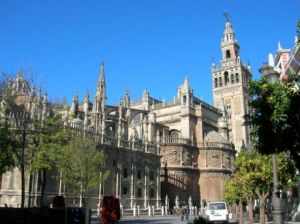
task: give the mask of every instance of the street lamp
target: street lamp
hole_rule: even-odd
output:
[[[273,192],[272,199],[273,211],[272,209],[273,217],[273,223],[276,224],[283,224],[283,214],[281,204],[280,191],[279,193],[278,182],[277,166],[276,161],[276,153],[272,154],[272,158],[273,176]]]

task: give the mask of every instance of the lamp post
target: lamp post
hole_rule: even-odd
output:
[[[283,214],[281,204],[280,191],[279,193],[278,182],[277,166],[276,161],[276,154],[272,154],[272,158],[273,176],[273,190],[272,201],[273,211],[272,209],[273,217],[273,223],[276,224],[283,224]]]

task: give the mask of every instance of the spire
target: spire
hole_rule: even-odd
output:
[[[85,96],[85,101],[83,101],[89,103],[89,97],[90,99],[89,91],[87,89]]]
[[[235,34],[232,28],[232,26],[230,22],[228,21],[227,23],[226,21],[225,28],[223,35],[223,42],[231,42],[235,41]]]
[[[130,106],[130,92],[128,88],[125,93],[125,107],[129,108]]]
[[[239,62],[239,46],[236,39],[235,38],[235,33],[232,27],[231,23],[228,18],[229,18],[228,14],[226,18],[225,28],[221,44],[222,56],[222,60],[223,64],[225,62],[235,60],[233,61]]]
[[[278,51],[281,51],[282,50],[282,46],[280,41],[278,41]]]
[[[90,95],[89,97],[89,91],[87,90],[85,95],[84,104],[84,111],[86,115],[88,112],[89,103],[89,99]]]
[[[189,88],[189,79],[187,74],[185,77],[185,78],[183,86],[185,86],[185,87]]]
[[[104,66],[104,62],[101,63],[100,74],[100,84],[99,82],[100,88],[99,88],[101,103],[101,111],[103,112],[105,110],[106,104],[106,90],[105,79]]]
[[[106,92],[105,77],[104,66],[104,62],[101,62],[100,70],[99,79],[97,86],[96,93],[94,98],[93,109],[94,112],[99,112],[104,110],[106,106]]]
[[[268,62],[269,66],[274,67],[275,63],[274,64],[274,59],[272,53],[269,53],[268,58]]]

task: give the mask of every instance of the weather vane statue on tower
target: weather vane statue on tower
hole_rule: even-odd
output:
[[[228,14],[230,13],[224,12],[223,15],[226,20],[226,22],[230,22],[230,17],[232,17]]]

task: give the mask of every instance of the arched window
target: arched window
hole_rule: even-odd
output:
[[[227,70],[224,74],[225,87],[227,85],[229,81],[228,73]]]
[[[231,84],[234,84],[234,74],[231,74]]]
[[[140,198],[142,197],[142,189],[141,188],[137,188],[137,197]]]
[[[169,141],[171,142],[169,143],[178,143],[179,135],[179,131],[177,130],[171,130],[169,135],[170,137]]]
[[[239,74],[237,72],[235,75],[236,83],[240,82],[239,81]]]
[[[215,81],[215,88],[219,87],[218,86],[218,79],[216,77],[214,83]]]
[[[149,193],[149,197],[152,198],[154,198],[155,194],[155,192],[153,188],[151,188]]]
[[[223,78],[219,77],[219,87],[222,87],[222,79]]]
[[[226,50],[226,58],[229,59],[231,57],[230,50]]]

